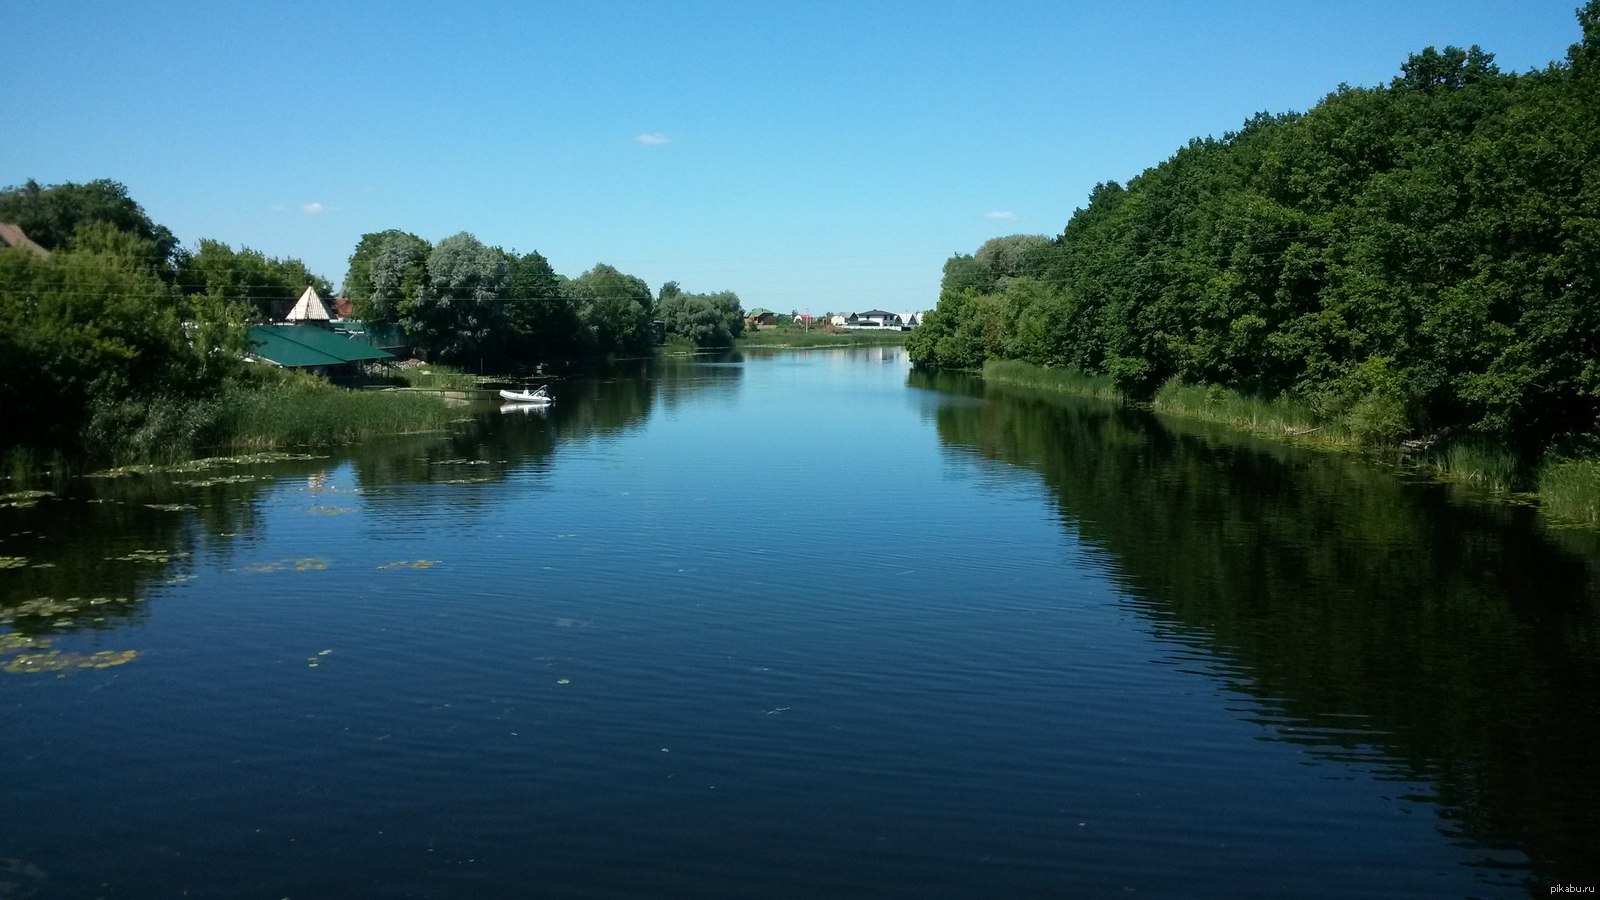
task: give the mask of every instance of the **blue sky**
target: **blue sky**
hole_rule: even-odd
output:
[[[115,179],[188,245],[204,236],[303,261],[338,284],[361,233],[398,227],[434,241],[462,230],[516,251],[539,250],[569,277],[603,261],[658,285],[676,279],[689,291],[736,290],[747,307],[825,311],[931,307],[944,259],[1004,233],[1057,233],[1099,180],[1125,180],[1164,159],[1190,138],[1234,129],[1256,111],[1306,110],[1339,84],[1385,83],[1409,54],[1428,46],[1481,44],[1508,71],[1525,71],[1561,58],[1578,36],[1573,0],[1373,2],[887,3],[100,3],[57,0],[8,9],[0,59],[0,185]]]

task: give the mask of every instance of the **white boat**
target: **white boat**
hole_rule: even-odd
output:
[[[506,414],[516,413],[525,415],[536,414],[543,416],[548,414],[552,406],[548,404],[517,402],[504,402],[499,408],[500,412]]]
[[[499,395],[505,400],[515,403],[533,404],[543,406],[553,403],[553,398],[546,393],[546,386],[542,386],[534,391],[511,391],[503,389],[499,390]]]

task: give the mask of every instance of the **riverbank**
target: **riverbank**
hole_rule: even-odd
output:
[[[96,407],[84,432],[78,454],[43,453],[27,448],[14,449],[0,463],[12,487],[54,473],[93,469],[107,465],[167,464],[210,455],[322,448],[383,436],[445,430],[459,417],[437,393],[349,390],[310,375],[276,370],[260,370],[234,381],[214,396],[199,398],[159,397],[143,403],[128,401]]]
[[[788,327],[777,327],[752,331],[746,331],[736,339],[734,350],[753,348],[793,348],[802,349],[824,347],[878,346],[899,346],[904,344],[907,332],[893,329],[830,332],[818,327],[807,329]]]
[[[1546,515],[1558,520],[1600,526],[1600,457],[1552,453],[1529,465],[1505,449],[1465,440],[1426,446],[1391,446],[1379,448],[1404,457],[1440,479],[1472,484],[1497,494],[1531,496]],[[1216,386],[1183,385],[1171,381],[1156,392],[1149,408],[1160,415],[1210,422],[1259,437],[1325,450],[1350,453],[1374,449],[1341,424],[1320,419],[1308,405],[1290,400],[1264,400]],[[1015,360],[986,362],[981,372],[983,380],[1120,402],[1126,399],[1109,377],[1041,367]]]

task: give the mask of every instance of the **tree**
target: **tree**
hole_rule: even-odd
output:
[[[414,298],[420,287],[431,245],[416,235],[396,229],[363,234],[351,257],[342,285],[343,295],[351,301],[358,318],[373,322],[393,322],[397,315],[397,306],[402,299]],[[381,272],[374,273],[374,266],[380,256],[386,257]]]
[[[641,279],[624,273],[602,262],[569,283],[568,296],[575,301],[579,319],[591,348],[597,352],[644,352],[656,343],[653,316],[654,301],[648,285]]]
[[[577,354],[579,328],[577,311],[563,288],[563,279],[555,273],[546,258],[537,252],[521,255],[506,253],[510,286],[506,312],[509,327],[508,352],[512,361],[523,363],[548,360]]]
[[[425,277],[416,298],[399,303],[399,320],[414,345],[433,358],[458,364],[480,364],[487,358],[498,358],[507,332],[503,300],[509,290],[509,271],[503,251],[486,246],[469,233],[463,232],[440,241],[428,255]]]
[[[426,277],[428,260],[432,247],[425,240],[406,232],[388,231],[373,243],[370,259],[361,261],[359,267],[354,258],[346,283],[347,297],[351,297],[355,315],[365,322],[399,322],[401,307],[417,300]],[[360,284],[360,271],[365,269],[365,281],[357,298],[348,293],[354,285]]]
[[[118,437],[116,433],[142,429],[148,419],[161,417],[173,398],[195,399],[214,391],[237,369],[243,330],[221,308],[203,303],[189,307],[184,320],[173,288],[157,277],[141,243],[135,241],[136,252],[126,256],[105,248],[106,235],[92,226],[83,230],[84,248],[59,250],[44,259],[14,249],[0,250],[0,420],[0,446],[30,446],[41,449],[73,447],[94,451]]]
[[[85,184],[67,183],[45,187],[30,178],[25,184],[0,191],[0,221],[16,223],[35,242],[50,250],[69,248],[80,226],[101,222],[149,242],[152,268],[170,281],[180,259],[179,242],[170,230],[153,222],[141,206],[129,197],[125,186],[109,179],[100,179]]]
[[[730,349],[744,326],[743,309],[737,295],[730,291],[707,294],[682,293],[675,282],[670,282],[662,290],[663,299],[659,311],[667,331],[682,336],[700,349]]]
[[[998,284],[1002,279],[1018,277],[1029,273],[1033,253],[1049,245],[1050,238],[1043,235],[1018,234],[990,239],[980,246],[973,258],[987,276],[992,286]]]
[[[311,272],[301,260],[271,258],[258,251],[243,247],[236,251],[224,242],[201,238],[197,250],[184,258],[178,277],[183,293],[190,295],[211,295],[225,303],[249,309],[253,318],[269,321],[281,319],[307,286],[314,287],[322,297],[332,297],[332,287],[326,279]]]

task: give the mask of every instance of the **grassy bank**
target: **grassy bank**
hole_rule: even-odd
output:
[[[1529,466],[1505,448],[1464,438],[1429,450],[1418,458],[1423,466],[1443,478],[1476,485],[1494,492],[1532,491],[1544,512],[1555,519],[1600,525],[1600,458],[1552,456]],[[1307,404],[1288,399],[1264,400],[1215,386],[1182,385],[1172,381],[1158,391],[1150,407],[1158,414],[1216,423],[1260,437],[1346,452],[1364,448],[1358,437],[1341,424],[1320,419]],[[1013,360],[987,362],[981,374],[988,381],[1056,391],[1070,395],[1115,400],[1124,399],[1110,378],[1041,367]]]
[[[297,379],[230,392],[222,401],[219,447],[237,451],[275,450],[290,447],[320,447],[389,435],[441,430],[449,426],[456,416],[438,397],[397,392],[345,390],[311,378]]]
[[[1046,390],[1052,390],[1071,395],[1119,401],[1124,398],[1109,377],[1085,374],[1074,370],[1044,368],[1016,360],[997,360],[986,363],[982,372],[984,380]]]
[[[93,404],[76,452],[43,452],[27,447],[12,448],[0,461],[0,470],[15,483],[46,472],[65,473],[108,465],[169,464],[210,454],[323,447],[387,435],[444,430],[457,417],[438,396],[397,392],[347,390],[310,375],[261,368],[247,373],[214,396],[201,398],[168,396]]]
[[[904,344],[906,332],[893,329],[831,333],[820,328],[804,329],[785,327],[778,327],[753,331],[746,331],[737,338],[735,349],[777,347],[801,348],[867,346],[899,346]]]
[[[396,386],[432,390],[469,390],[476,389],[482,380],[479,376],[469,374],[448,366],[436,364],[430,364],[398,370],[391,379]]]

